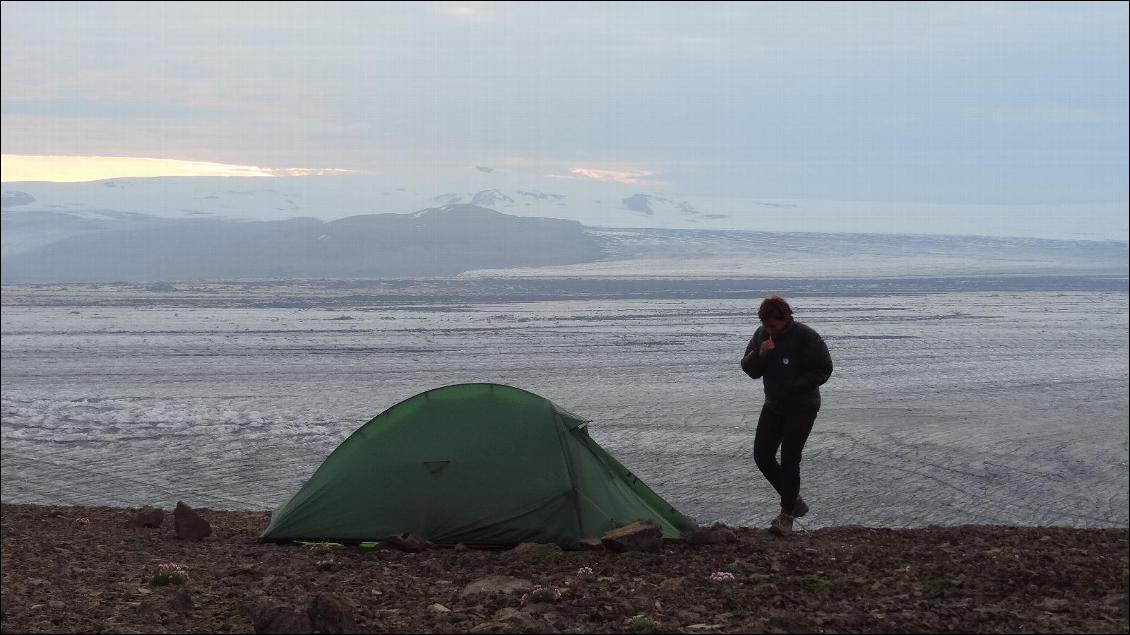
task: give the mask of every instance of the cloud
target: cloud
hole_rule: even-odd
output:
[[[553,178],[584,179],[602,182],[611,182],[634,185],[662,185],[663,182],[645,178],[655,174],[655,172],[639,170],[612,170],[582,167],[574,167],[569,169],[569,175],[549,174],[545,176]]]
[[[273,176],[312,176],[362,174],[362,171],[340,168],[259,168]]]
[[[493,11],[494,7],[494,3],[486,2],[457,2],[455,3],[442,3],[439,5],[443,13],[459,20],[476,24],[483,24],[493,22],[495,18]]]
[[[92,181],[115,178],[174,176],[229,176],[252,177],[298,176],[349,174],[356,171],[339,168],[267,168],[254,166],[170,159],[131,157],[19,155],[3,154],[0,170],[0,182],[34,181],[69,182]]]
[[[53,99],[6,99],[0,102],[0,110],[6,115],[28,115],[61,118],[86,118],[135,120],[140,118],[165,120],[176,119],[205,119],[228,113],[220,109],[187,105],[165,101],[145,99],[81,98],[55,98]]]
[[[971,116],[985,118],[999,124],[1037,125],[1058,124],[1105,124],[1116,120],[1117,113],[1090,108],[1059,106],[1022,106],[1024,107],[967,108],[966,113]]]

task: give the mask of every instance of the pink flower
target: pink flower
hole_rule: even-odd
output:
[[[158,570],[170,573],[176,573],[181,575],[187,577],[187,568],[178,564],[170,562],[165,562],[158,565]]]

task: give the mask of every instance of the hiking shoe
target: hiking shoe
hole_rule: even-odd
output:
[[[772,522],[769,528],[769,532],[779,536],[786,536],[792,534],[793,520],[794,520],[793,516],[782,511]]]
[[[803,517],[810,509],[803,499],[798,496],[790,515],[796,518]]]

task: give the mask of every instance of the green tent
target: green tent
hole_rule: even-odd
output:
[[[314,539],[344,541],[377,540],[408,531],[440,544],[509,545],[525,542],[556,543],[567,548],[615,527],[641,520],[653,520],[668,538],[686,537],[694,525],[590,439],[585,421],[530,392],[498,384],[459,384],[424,392],[389,408],[354,432],[325,461],[294,497],[274,512],[262,540]]]

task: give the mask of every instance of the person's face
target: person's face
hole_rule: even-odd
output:
[[[770,318],[761,321],[766,331],[770,335],[775,335],[783,332],[788,325],[788,319]]]

